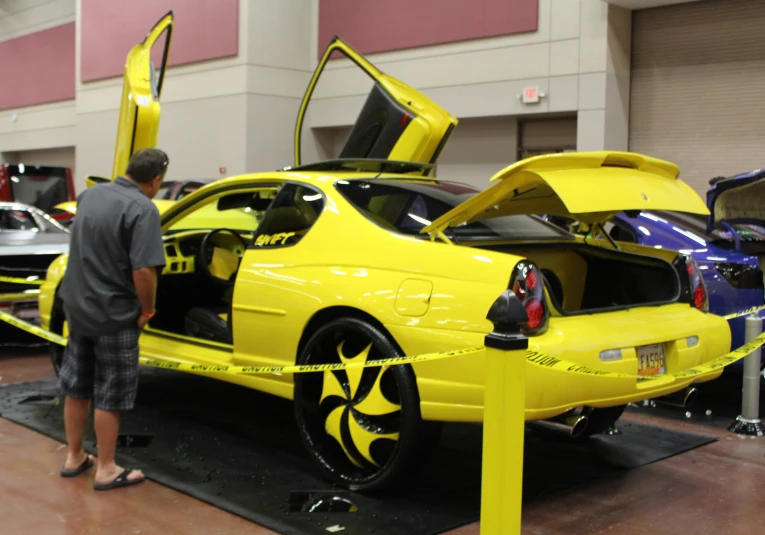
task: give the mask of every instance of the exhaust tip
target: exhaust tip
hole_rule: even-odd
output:
[[[571,438],[577,438],[582,436],[588,426],[588,420],[587,416],[581,416],[577,417],[571,422],[567,422],[571,426],[570,433]]]
[[[694,387],[689,387],[686,392],[683,402],[684,407],[688,407],[692,405],[695,400],[697,396],[698,390]]]

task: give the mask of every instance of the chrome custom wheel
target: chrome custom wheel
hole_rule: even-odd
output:
[[[430,426],[421,421],[418,393],[414,373],[409,365],[399,365],[297,374],[295,380],[295,412],[301,435],[309,454],[326,476],[337,484],[356,490],[372,490],[390,486],[405,473],[407,468],[428,443],[427,438]],[[377,327],[357,318],[341,318],[328,323],[317,330],[309,340],[299,358],[300,364],[358,363],[400,356],[399,348]]]

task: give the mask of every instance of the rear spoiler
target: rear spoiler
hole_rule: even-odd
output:
[[[548,155],[542,155],[520,160],[491,177],[490,181],[500,180],[512,174],[522,171],[557,171],[606,167],[621,167],[633,169],[674,179],[678,178],[680,173],[678,166],[670,162],[637,153],[614,151],[598,151],[596,152],[560,153]]]

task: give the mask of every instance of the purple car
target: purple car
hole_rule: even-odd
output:
[[[699,266],[707,289],[710,313],[725,315],[761,305],[765,302],[765,291],[763,287],[763,275],[757,257],[742,251],[742,243],[765,248],[765,232],[753,226],[745,224],[727,225],[723,228],[715,227],[708,231],[706,218],[675,212],[641,212],[633,218],[623,212],[613,219],[609,234],[613,239],[675,250],[691,255]],[[733,349],[744,344],[744,316],[730,320]]]

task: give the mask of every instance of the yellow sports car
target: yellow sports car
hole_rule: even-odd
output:
[[[596,226],[623,210],[657,209],[707,213],[703,201],[679,179],[675,165],[642,155],[614,152],[563,154],[526,159],[499,172],[485,191],[427,176],[457,120],[419,92],[384,74],[338,39],[325,53],[305,95],[296,130],[296,165],[284,171],[249,174],[217,181],[166,207],[162,217],[167,263],[158,287],[157,314],[140,337],[141,355],[190,363],[230,365],[271,365],[352,362],[481,346],[492,325],[485,317],[495,299],[510,287],[526,308],[529,347],[581,365],[633,375],[604,382],[586,374],[571,374],[527,362],[526,420],[576,415],[582,434],[598,432],[617,419],[626,403],[682,391],[693,381],[715,378],[720,372],[683,379],[670,375],[724,355],[730,344],[728,324],[721,318],[707,313],[705,289],[691,258],[676,252],[571,235],[529,214],[560,214]],[[400,366],[293,375],[218,375],[221,379],[294,400],[296,416],[307,451],[328,478],[356,490],[389,486],[436,437],[439,421],[482,421],[484,372],[483,353]],[[330,55],[336,50],[348,56],[376,82],[338,160],[306,165],[300,163],[300,130],[312,91]],[[126,153],[119,145],[114,174],[121,174],[130,152],[154,143],[160,103],[155,99],[121,116],[120,139],[139,140]],[[52,264],[39,299],[43,325],[58,333],[67,331],[56,292],[66,267],[66,256]],[[148,68],[149,40],[132,51],[127,64],[123,108],[139,102]],[[639,381],[638,375],[665,375],[661,380]],[[56,349],[53,362],[60,365],[61,351]]]

